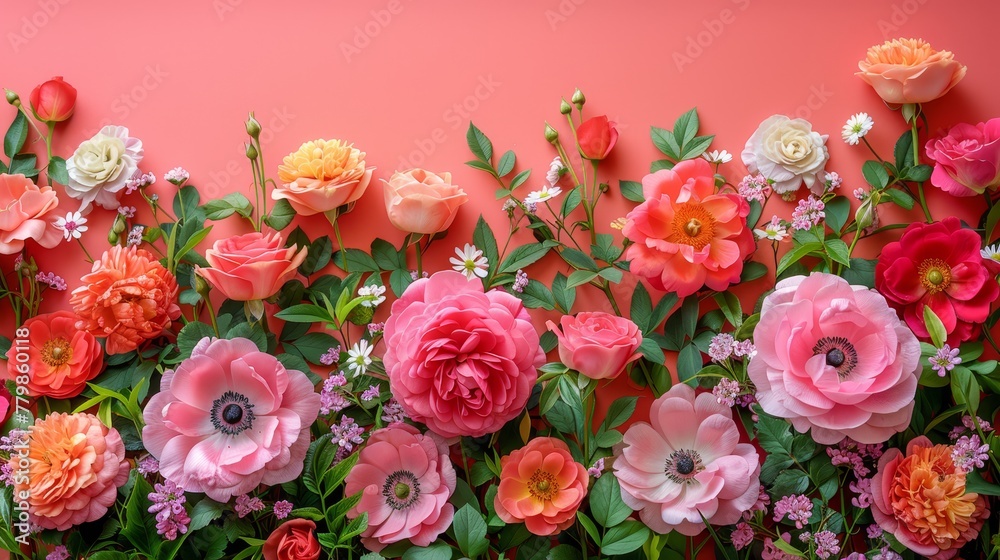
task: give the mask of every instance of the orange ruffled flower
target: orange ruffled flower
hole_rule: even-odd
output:
[[[112,246],[94,265],[92,271],[81,279],[83,284],[73,292],[71,302],[80,318],[77,327],[99,337],[107,337],[106,350],[109,355],[131,352],[144,343],[161,335],[181,313],[177,304],[178,286],[175,278],[148,251],[131,247]]]
[[[566,444],[560,440],[549,437],[540,437],[530,441],[526,446],[501,459],[501,473],[500,482],[494,505],[497,514],[506,523],[524,522],[529,532],[541,536],[554,535],[572,525],[576,518],[576,512],[586,494],[589,481],[589,476],[585,467],[574,461]]]
[[[952,446],[932,444],[928,438],[922,436],[909,441],[905,457],[898,449],[891,449],[881,457],[877,474],[872,478],[873,515],[879,526],[891,533],[910,550],[933,560],[947,560],[956,556],[964,545],[977,537],[984,521],[990,515],[985,497],[966,491],[966,474],[955,466],[951,456]]]
[[[285,157],[278,169],[280,185],[271,192],[274,200],[286,199],[297,213],[304,216],[327,212],[355,201],[363,195],[371,179],[373,169],[365,166],[366,154],[341,140],[318,140],[303,143],[299,150]]]
[[[8,379],[27,378],[26,387],[30,396],[48,396],[60,399],[67,399],[79,395],[86,386],[86,382],[97,376],[102,371],[104,351],[95,337],[91,333],[75,328],[79,317],[67,311],[58,311],[53,313],[39,315],[26,321],[23,326],[29,332],[27,348],[21,345],[12,346],[7,355]],[[28,357],[27,361],[22,362],[14,358],[19,354]]]
[[[966,66],[955,60],[950,51],[937,51],[921,39],[894,39],[869,48],[865,59],[859,62],[860,72],[855,74],[871,86],[885,102],[892,104],[919,103],[929,102],[942,96],[955,86],[966,75]]]
[[[10,462],[14,472],[18,473],[20,468],[26,466],[28,477],[15,477],[15,496],[21,496],[27,491],[30,520],[44,528],[63,531],[75,526],[101,518],[115,502],[117,491],[127,480],[130,466],[126,460],[124,444],[118,431],[104,426],[95,415],[54,413],[37,420],[28,438],[28,457],[24,458],[13,452]]]

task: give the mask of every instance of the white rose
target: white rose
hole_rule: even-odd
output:
[[[118,192],[125,188],[127,182],[137,170],[138,163],[143,159],[142,141],[130,137],[127,127],[113,126],[106,126],[92,138],[83,142],[66,162],[67,172],[70,180],[66,190],[68,196],[81,200],[81,208],[85,208],[94,203],[112,211],[118,207]]]
[[[774,181],[773,188],[775,192],[780,194],[791,193],[798,189],[803,183],[817,195],[822,194],[825,186],[823,180],[825,173],[825,166],[829,157],[825,143],[829,136],[813,132],[811,123],[803,119],[791,119],[782,115],[774,115],[763,121],[747,142],[742,155],[743,162],[751,173],[760,173],[765,177]]]

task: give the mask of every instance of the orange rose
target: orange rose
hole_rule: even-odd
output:
[[[75,526],[101,518],[115,502],[118,488],[127,482],[130,466],[125,459],[124,443],[118,431],[104,426],[95,415],[88,414],[51,413],[43,419],[36,419],[34,427],[28,434],[28,457],[13,453],[10,459],[11,466],[16,473],[23,467],[28,471],[27,482],[20,478],[15,481],[15,497],[26,491],[30,520],[43,528],[63,531]]]
[[[886,102],[892,104],[923,103],[942,97],[966,75],[966,67],[955,60],[949,51],[936,51],[927,43],[920,39],[895,39],[869,48],[866,59],[859,62],[859,71],[856,75],[873,87],[880,97]]]
[[[296,276],[298,267],[306,259],[308,248],[297,249],[296,244],[286,248],[280,234],[274,233],[266,235],[258,231],[217,241],[205,254],[211,268],[196,267],[196,273],[209,282],[228,298],[237,301],[263,300],[276,294],[286,282]]]
[[[79,317],[65,310],[37,316],[26,321],[22,327],[28,331],[28,345],[12,346],[7,355],[9,379],[15,379],[24,373],[28,379],[26,386],[31,396],[48,396],[65,400],[79,395],[86,386],[86,382],[97,376],[102,368],[104,351],[92,333],[75,329]]]
[[[422,169],[413,169],[405,172],[396,172],[388,182],[384,182],[384,194],[387,212],[390,222],[401,231],[431,235],[445,230],[452,224],[459,207],[469,199],[466,193],[459,187],[451,184],[451,173],[436,174]]]
[[[53,224],[58,203],[57,195],[50,186],[39,187],[23,175],[0,174],[0,254],[18,254],[24,247],[26,239],[34,239],[41,247],[52,248],[61,242],[62,234]]]
[[[305,519],[293,519],[284,523],[273,531],[264,543],[262,552],[265,560],[316,560],[320,557],[322,550],[314,535],[316,525],[313,521]]]
[[[278,169],[280,185],[272,191],[272,198],[276,200],[285,199],[299,215],[307,216],[327,212],[355,201],[363,195],[371,179],[373,169],[365,166],[365,154],[342,140],[319,140],[303,143],[299,150],[285,157]]]
[[[81,279],[83,285],[72,292],[71,304],[80,318],[77,327],[99,337],[107,337],[106,350],[108,354],[126,353],[136,349],[142,344],[161,335],[181,313],[177,304],[178,286],[175,278],[148,251],[131,247],[113,246],[95,262],[92,271]]]

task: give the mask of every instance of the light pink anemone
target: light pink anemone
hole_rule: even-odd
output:
[[[309,441],[310,426],[317,416],[321,399],[304,373],[287,369],[274,357],[260,351],[252,341],[242,338],[226,340],[204,338],[194,348],[191,357],[163,375],[160,392],[151,398],[144,411],[143,444],[160,463],[160,474],[191,492],[203,492],[215,500],[225,502],[234,496],[250,492],[260,484],[273,485],[294,480],[301,472]]]
[[[778,283],[774,292],[765,299],[754,335],[757,353],[748,367],[748,373],[757,390],[757,399],[765,412],[774,416],[789,419],[796,430],[803,433],[810,430],[814,440],[822,444],[834,444],[846,437],[865,444],[880,443],[909,426],[920,369],[920,346],[915,336],[888,305],[884,297],[873,290],[848,284],[846,280],[830,274],[815,273],[809,276],[792,277]]]
[[[614,463],[615,475],[620,483],[624,502],[638,512],[642,521],[654,531],[665,534],[673,530],[688,536],[695,536],[705,529],[705,519],[709,524],[722,525],[735,523],[758,500],[760,464],[758,453],[750,443],[740,443],[740,435],[730,408],[718,403],[711,393],[696,395],[693,389],[685,385],[676,385],[651,404],[650,423],[636,423],[626,431],[621,449]]]

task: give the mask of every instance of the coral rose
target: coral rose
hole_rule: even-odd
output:
[[[925,148],[927,156],[935,162],[934,170],[931,177],[931,184],[955,196],[972,196],[983,193],[987,188],[996,188],[1000,183],[1000,117],[974,125],[962,123],[953,126],[945,135],[928,141]]]
[[[390,222],[398,229],[407,232],[432,235],[445,230],[451,225],[461,205],[468,201],[468,196],[461,188],[452,184],[450,173],[437,174],[421,169],[415,169],[404,172],[396,172],[383,187],[386,209]]]
[[[162,376],[160,391],[150,399],[143,413],[145,424],[141,437],[147,450],[159,461],[161,475],[189,491],[203,492],[216,501],[227,502],[231,497],[250,492],[260,484],[275,485],[294,480],[301,472],[309,441],[309,429],[318,414],[320,398],[305,373],[295,370],[288,370],[273,356],[259,351],[253,342],[244,338],[225,340],[204,338],[195,346],[190,357]]]
[[[282,237],[275,232],[266,235],[257,231],[217,241],[205,256],[211,268],[196,267],[195,272],[210,283],[228,298],[237,301],[263,300],[276,294],[286,282],[296,276],[298,267],[307,257],[308,247],[297,248],[296,244],[286,248]]]
[[[318,560],[323,552],[315,536],[316,523],[307,519],[292,519],[279,526],[274,530],[263,544],[262,553],[265,560]]]
[[[815,273],[807,277],[798,276],[782,280],[764,300],[754,335],[757,353],[748,365],[748,374],[757,389],[756,397],[764,411],[773,416],[789,419],[796,430],[803,433],[810,429],[813,440],[825,445],[835,444],[846,437],[865,444],[881,443],[909,426],[919,376],[921,371],[919,342],[879,293],[861,286],[853,286],[836,275]]]
[[[704,286],[720,291],[739,281],[745,256],[753,252],[755,245],[752,232],[745,222],[750,209],[746,201],[734,193],[716,193],[713,172],[709,163],[702,158],[680,162],[671,170],[661,170],[644,177],[642,182],[645,201],[627,215],[623,233],[632,242],[625,255],[631,262],[630,271],[647,280],[657,289],[675,293],[683,298],[696,292]]]
[[[362,534],[362,543],[371,551],[378,552],[388,545],[406,539],[418,546],[428,546],[451,525],[455,507],[448,501],[456,487],[456,473],[448,456],[448,448],[440,438],[422,434],[413,426],[399,423],[373,432],[360,453],[359,460],[347,477],[345,483],[345,495],[362,494],[360,502],[347,514],[352,519],[364,512],[368,514],[368,526]]]
[[[573,525],[576,520],[576,512],[587,493],[589,477],[586,467],[574,461],[567,445],[561,440],[550,437],[540,437],[529,441],[527,445],[502,458],[500,481],[494,504],[497,515],[507,524],[524,522],[529,532],[541,536],[555,535]]]
[[[39,315],[26,321],[21,328],[27,331],[27,345],[18,344],[11,347],[7,354],[7,367],[9,379],[17,379],[23,374],[27,382],[17,384],[26,388],[30,396],[36,397],[43,396],[66,399],[79,395],[86,386],[86,382],[97,376],[102,371],[104,351],[94,336],[89,332],[77,329],[76,324],[79,319],[75,314],[65,311],[58,311],[53,313]]]
[[[81,209],[96,204],[108,210],[114,210],[119,206],[118,199],[121,192],[135,173],[144,153],[140,139],[130,137],[128,128],[119,126],[105,126],[96,135],[80,144],[72,156],[66,160],[66,169],[69,176],[69,182],[66,186],[66,195],[81,201]]]
[[[26,239],[34,239],[41,247],[52,248],[58,245],[62,238],[62,232],[54,226],[59,201],[54,190],[50,186],[39,187],[22,174],[13,175],[2,173],[0,177],[0,254],[9,255],[19,253],[24,249]]]
[[[30,94],[29,101],[33,112],[40,121],[50,123],[65,121],[73,114],[77,97],[77,90],[65,81],[60,75],[35,87]]]
[[[277,200],[285,199],[298,214],[305,216],[328,212],[355,201],[363,195],[371,179],[373,169],[365,166],[365,154],[342,140],[319,140],[303,143],[299,150],[285,157],[278,169],[280,184],[272,192],[272,199]]]
[[[812,124],[801,118],[792,119],[782,115],[773,115],[762,122],[754,133],[747,141],[741,157],[751,174],[759,173],[771,181],[774,192],[784,195],[789,195],[799,189],[803,184],[817,195],[821,195],[825,188],[825,166],[829,157],[825,143],[828,137],[812,130]]]
[[[563,364],[592,379],[609,379],[617,377],[627,365],[640,357],[637,351],[642,342],[642,335],[637,325],[628,319],[602,312],[582,312],[575,316],[565,315],[560,318],[561,331],[551,320],[546,323],[549,330],[555,333],[559,341],[558,345],[560,360]]]
[[[589,119],[580,124],[576,131],[581,155],[586,159],[595,160],[601,160],[607,157],[615,145],[619,135],[616,122],[611,121],[605,116],[597,116]]]
[[[115,502],[118,488],[127,482],[130,466],[126,460],[124,443],[118,431],[103,425],[96,416],[88,414],[51,413],[43,419],[36,419],[34,426],[28,433],[28,455],[26,459],[15,452],[9,461],[14,472],[25,466],[28,473],[26,479],[15,477],[15,496],[27,491],[28,509],[31,521],[43,528],[64,531],[72,527],[101,518]]]
[[[75,313],[81,317],[76,327],[99,337],[106,337],[106,352],[111,355],[131,352],[146,342],[163,334],[180,315],[180,309],[177,303],[178,287],[176,280],[148,251],[132,247],[113,246],[94,263],[92,271],[81,279],[82,286],[73,291],[71,300]]]
[[[741,519],[741,514],[751,508],[759,497],[760,459],[753,445],[740,442],[740,434],[730,408],[718,402],[710,392],[697,395],[690,386],[674,385],[669,391],[654,401],[650,410],[650,423],[640,422],[631,426],[626,432],[614,463],[614,472],[621,485],[622,498],[629,507],[638,511],[642,521],[655,532],[665,534],[673,530],[688,536],[700,535],[707,523],[718,525],[734,524]]]
[[[949,217],[933,224],[914,223],[907,227],[900,239],[885,246],[880,254],[875,270],[875,286],[901,314],[912,331],[920,338],[928,340],[930,336],[923,317],[924,307],[929,306],[942,322],[948,335],[948,343],[954,346],[961,342],[974,338],[990,312],[991,305],[1000,295],[1000,289],[980,252],[980,238],[976,232],[962,227],[958,217]]]
[[[894,39],[869,48],[865,59],[858,63],[860,72],[855,74],[875,89],[876,93],[888,104],[925,103],[943,96],[965,76],[967,67],[954,60],[950,51],[936,51],[922,39]]]
[[[947,560],[955,557],[966,543],[975,539],[989,514],[988,503],[984,496],[966,491],[966,474],[952,462],[952,446],[934,444],[924,435],[910,441],[904,454],[897,449],[890,449],[880,458],[877,472],[872,478],[871,488],[873,499],[872,514],[877,524],[913,552],[933,560]]]
[[[539,345],[539,337],[521,300],[503,291],[495,290],[484,293],[481,281],[471,281],[456,271],[443,271],[412,283],[393,305],[384,329],[386,352],[383,360],[393,394],[409,417],[424,424],[443,437],[470,436],[478,437],[498,430],[522,411],[537,379],[537,368],[544,363],[544,354]]]

